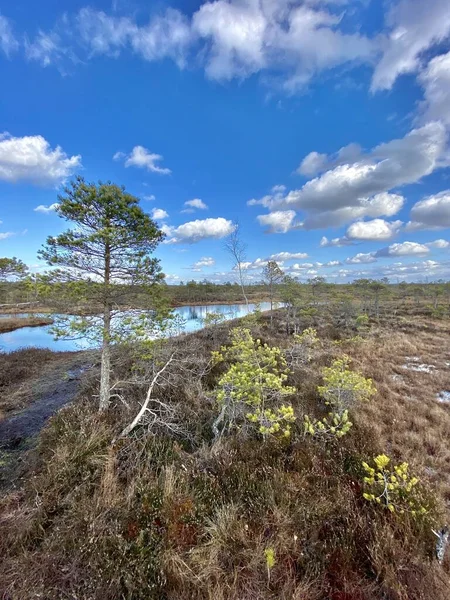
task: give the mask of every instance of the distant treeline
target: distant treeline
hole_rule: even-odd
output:
[[[376,293],[383,299],[411,300],[418,302],[450,302],[450,282],[441,281],[430,283],[391,283],[385,279],[381,280],[359,279],[351,283],[330,283],[321,277],[315,277],[303,283],[286,276],[283,281],[274,286],[274,299],[278,301],[285,301],[292,295],[297,296],[299,300],[304,301],[321,299],[338,300],[343,297],[351,297],[355,299],[362,299]],[[216,302],[231,303],[238,303],[243,301],[243,295],[239,284],[230,282],[219,284],[204,280],[199,282],[193,281],[183,282],[177,285],[167,285],[167,289],[171,299],[175,304],[206,303]],[[268,301],[270,297],[269,288],[266,283],[246,285],[246,292],[249,302],[255,302]]]
[[[429,283],[391,283],[385,279],[381,280],[359,279],[351,283],[329,283],[319,276],[302,283],[290,277],[286,277],[273,287],[274,301],[298,304],[352,300],[367,304],[373,300],[380,301],[405,302],[424,305],[428,304],[434,307],[450,304],[450,282],[440,281]],[[120,298],[123,305],[129,305],[147,307],[157,302],[165,302],[171,306],[198,304],[227,303],[231,304],[245,302],[239,283],[216,283],[206,280],[200,281],[189,281],[174,285],[163,283],[147,288],[136,286],[121,286]],[[0,283],[0,310],[22,303],[37,303],[37,305],[55,307],[61,310],[68,310],[74,306],[70,285],[52,282],[31,276],[27,280]],[[270,300],[270,290],[267,284],[262,283],[244,286],[249,303],[257,303]],[[80,297],[77,293],[77,306],[80,307]],[[19,308],[26,311],[28,307],[24,306]],[[87,286],[97,286],[91,283]]]

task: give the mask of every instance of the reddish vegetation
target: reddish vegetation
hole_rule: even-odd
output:
[[[198,377],[198,369],[209,362],[210,351],[227,342],[228,324],[174,340],[169,343],[191,361],[192,377],[175,373],[158,385],[157,396],[177,406],[189,428],[189,439],[147,434],[143,427],[132,438],[111,443],[136,412],[146,389],[127,387],[125,404],[119,400],[102,416],[96,411],[97,382],[87,382],[78,401],[55,416],[40,438],[36,471],[22,489],[9,491],[0,504],[0,595],[16,600],[76,598],[80,600],[152,599],[183,600],[443,600],[449,599],[450,561],[448,556],[441,567],[434,558],[435,536],[431,531],[449,522],[450,488],[450,406],[437,402],[435,394],[450,387],[447,349],[450,331],[450,321],[406,313],[371,322],[362,342],[349,339],[356,333],[350,319],[343,327],[341,315],[327,309],[326,315],[306,315],[301,326],[315,325],[322,342],[311,363],[296,368],[288,381],[299,390],[292,400],[299,422],[290,443],[263,442],[257,437],[232,435],[212,444],[211,423],[218,411],[208,396],[218,377],[220,366]],[[343,351],[353,358],[353,367],[374,380],[378,391],[373,400],[355,410],[352,429],[343,439],[323,444],[302,435],[302,414],[323,415],[316,387],[321,383],[320,369]],[[420,520],[394,514],[362,499],[362,461],[384,451],[395,461],[407,461],[426,486],[429,513]],[[272,330],[266,315],[253,327],[253,334],[269,344],[286,347],[289,343],[282,311],[277,312]],[[115,374],[120,379],[131,378],[129,351],[118,358]],[[404,365],[415,357],[434,367],[433,373],[407,370]],[[264,552],[271,547],[276,559],[269,576]]]

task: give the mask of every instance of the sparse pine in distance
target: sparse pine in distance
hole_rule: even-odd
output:
[[[276,261],[270,260],[267,264],[263,269],[263,279],[265,283],[269,288],[270,302],[270,320],[271,326],[273,323],[273,308],[274,290],[275,286],[279,284],[282,280],[284,276],[284,273],[281,269]]]
[[[203,323],[205,327],[209,327],[223,323],[226,319],[226,315],[222,313],[218,312],[207,312],[203,320]]]
[[[5,257],[0,259],[0,283],[2,284],[1,295],[2,297],[6,297],[9,288],[8,283],[23,280],[28,272],[28,268],[23,261],[14,257],[11,258]]]
[[[55,279],[72,285],[74,299],[79,297],[101,306],[102,316],[100,325],[101,352],[100,411],[109,406],[110,386],[110,372],[113,313],[120,310],[124,292],[131,286],[150,286],[163,280],[158,260],[151,256],[164,235],[155,223],[142,209],[137,198],[126,192],[124,188],[110,183],[88,183],[81,177],[76,177],[58,198],[57,214],[74,226],[56,237],[50,236],[38,256],[52,266],[60,269],[54,273]],[[93,324],[86,319],[70,321],[80,334]],[[70,335],[72,325],[63,334]]]
[[[320,289],[324,287],[326,283],[326,281],[325,277],[321,276],[316,276],[313,278],[308,279],[308,283],[310,286],[312,291],[313,301],[314,304],[317,304],[318,300],[318,296],[320,291]]]
[[[374,310],[376,318],[379,318],[380,312],[379,313],[380,302],[380,298],[381,294],[386,292],[388,288],[389,282],[386,278],[379,280],[371,280],[369,286],[374,296]]]
[[[285,275],[282,280],[280,287],[280,295],[283,302],[286,313],[286,332],[289,336],[292,333],[297,333],[299,326],[299,313],[304,301],[302,297],[302,286],[297,279],[289,275]]]

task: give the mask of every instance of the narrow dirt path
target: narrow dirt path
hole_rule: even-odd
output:
[[[92,365],[92,356],[88,353],[70,357],[67,361],[56,364],[29,382],[27,403],[25,407],[0,421],[0,488],[10,487],[16,483],[26,469],[28,464],[27,458],[30,454],[30,450],[34,447],[39,433],[51,416],[64,406],[74,400],[80,388],[83,375]]]
[[[51,379],[51,373],[46,374],[46,380],[42,382],[39,393],[30,406],[0,422],[0,449],[12,449],[18,446],[23,441],[36,435],[42,428],[47,420],[61,407],[73,400],[78,390],[80,382],[80,377],[84,371],[83,365],[70,370],[66,379]]]

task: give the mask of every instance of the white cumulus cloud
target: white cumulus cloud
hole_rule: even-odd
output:
[[[448,0],[434,0],[428,3],[421,0],[402,0],[393,4],[387,15],[387,24],[389,28],[389,34],[385,37],[383,45],[383,54],[374,72],[371,86],[373,91],[390,89],[400,75],[417,71],[421,66],[421,60],[424,52],[433,46],[445,40],[450,35],[450,11],[448,5]]]
[[[448,137],[445,126],[439,122],[430,122],[422,127],[412,130],[403,138],[378,145],[369,152],[361,154],[354,163],[340,164],[309,181],[302,188],[292,190],[285,194],[270,194],[259,200],[249,200],[248,205],[263,205],[271,211],[302,210],[305,214],[302,224],[305,229],[317,229],[327,227],[337,227],[365,217],[373,218],[394,216],[404,205],[404,198],[397,193],[390,193],[392,189],[417,182],[442,166]],[[356,155],[356,148],[352,145],[351,152],[346,145],[344,155]]]
[[[77,155],[69,157],[59,145],[53,149],[45,138],[39,135],[35,136],[14,137],[4,132],[0,137],[0,179],[12,183],[20,181],[26,181],[41,185],[55,185],[72,175],[77,168],[81,167],[81,156]]]
[[[285,233],[293,228],[297,228],[301,225],[294,222],[296,214],[294,210],[288,210],[286,211],[277,211],[264,215],[257,216],[257,219],[261,226],[268,226],[267,233]]]
[[[355,256],[347,258],[345,262],[348,264],[367,264],[375,262],[377,260],[374,254],[375,253],[359,253],[355,255]]]
[[[127,155],[122,152],[117,152],[112,158],[117,161],[125,159],[124,164],[126,168],[133,166],[139,168],[144,168],[151,172],[157,173],[163,175],[167,175],[171,173],[171,169],[160,167],[157,163],[163,160],[163,156],[151,152],[143,146],[138,145],[133,148],[131,153]]]
[[[433,248],[439,249],[443,249],[450,248],[450,241],[448,241],[443,239],[439,239],[432,242],[429,242],[425,244],[427,246]]]
[[[152,218],[156,220],[163,220],[169,217],[169,215],[164,209],[158,208],[154,208],[152,211]]]
[[[34,209],[35,212],[38,212],[46,214],[50,213],[55,212],[59,205],[58,203],[54,203],[48,206],[44,205],[39,205],[35,208]]]
[[[268,259],[264,259],[258,258],[253,261],[249,261],[243,262],[241,264],[241,268],[248,270],[260,270],[266,266],[268,262]],[[234,269],[235,271],[237,267],[235,265]]]
[[[412,207],[410,216],[411,220],[406,227],[408,230],[423,229],[438,229],[450,227],[450,190],[444,190],[437,194],[429,196],[418,202]]]
[[[297,173],[308,176],[313,176],[341,165],[357,162],[361,157],[363,152],[361,146],[356,143],[351,143],[341,148],[334,154],[329,155],[319,153],[315,151],[309,153],[303,160],[297,170]]]
[[[303,159],[300,165],[297,170],[297,173],[307,176],[313,176],[322,171],[326,164],[328,159],[327,155],[312,151]]]
[[[185,202],[184,205],[186,208],[181,211],[183,213],[190,213],[195,212],[195,210],[208,210],[208,206],[200,199],[196,198],[195,199],[188,201]]]
[[[388,222],[382,219],[376,219],[369,221],[359,221],[352,224],[348,227],[346,234],[348,239],[361,241],[381,241],[388,240],[395,236],[403,223],[400,221]]]
[[[164,243],[195,243],[207,239],[220,239],[229,235],[234,231],[235,227],[231,220],[228,220],[222,217],[210,218],[202,220],[196,220],[185,223],[177,227],[167,226],[163,226],[162,230],[167,234],[168,238]]]
[[[215,2],[207,2],[203,4],[193,17],[193,29],[201,37],[211,41],[211,49],[208,55],[206,70],[207,75],[214,79],[231,79],[235,77],[246,77],[258,71],[264,67],[266,62],[264,45],[267,21],[257,2],[228,2],[224,0],[219,0]]]
[[[329,261],[322,266],[327,267],[331,267],[340,266],[342,263],[340,261],[336,260],[331,260],[333,261]]]
[[[213,257],[202,257],[201,259],[193,264],[192,267],[195,271],[195,269],[201,270],[204,267],[209,267],[214,266],[216,261]]]
[[[317,212],[331,210],[347,206],[360,207],[362,202],[375,195],[388,191],[393,188],[416,182],[439,166],[439,161],[445,149],[447,136],[444,126],[436,121],[417,129],[414,129],[403,138],[380,144],[367,154],[362,155],[357,162],[341,165],[308,182],[299,190],[290,191],[283,199],[275,201],[275,208],[295,208]]]
[[[386,241],[391,239],[396,236],[403,224],[400,220],[389,222],[381,219],[375,219],[367,221],[356,221],[347,228],[346,233],[343,237],[334,238],[330,240],[324,236],[320,242],[320,247],[339,247],[356,244],[366,241]]]
[[[425,69],[420,73],[419,80],[424,89],[424,100],[421,107],[422,111],[421,118],[424,122],[435,120],[443,122],[450,128],[450,104],[449,100],[450,80],[450,52],[437,56],[430,61]]]
[[[323,236],[320,241],[320,247],[340,247],[352,245],[354,244],[354,242],[345,237],[339,237],[331,239],[330,239],[325,236]]]
[[[376,252],[376,256],[383,257],[396,257],[420,255],[428,254],[430,252],[429,248],[425,245],[416,242],[407,241],[393,244]]]

